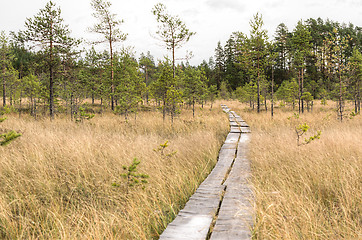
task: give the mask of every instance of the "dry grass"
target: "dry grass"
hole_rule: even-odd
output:
[[[297,120],[289,117],[293,115],[292,111],[277,109],[273,120],[271,120],[270,113],[263,112],[259,114],[247,110],[246,106],[235,102],[227,104],[245,119],[252,128],[252,141],[250,149],[250,159],[252,164],[253,182],[255,189],[256,204],[255,208],[256,216],[252,239],[362,239],[362,120],[362,116],[358,116],[352,119],[347,119],[341,124],[337,119],[337,115],[332,109],[336,106],[331,102],[326,106],[316,105],[313,113],[305,113]],[[307,132],[308,137],[318,130],[322,131],[321,139],[306,145],[298,147],[294,127],[299,123],[305,122],[312,128]]]
[[[47,119],[35,121],[28,117],[20,119],[11,115],[0,127],[9,129],[20,130],[24,135],[6,147],[0,148],[0,239],[148,239],[157,238],[167,224],[209,172],[216,161],[219,149],[228,131],[227,117],[216,104],[212,111],[199,109],[194,120],[191,111],[184,111],[171,128],[170,122],[163,124],[161,113],[149,112],[141,113],[136,122],[132,119],[129,123],[124,122],[123,118],[112,115],[97,116],[89,122],[78,124],[59,118],[51,122]],[[121,175],[123,165],[130,165],[134,157],[142,161],[138,168],[140,173],[147,173],[150,177],[145,189],[133,187],[127,195],[124,184],[119,187],[111,186],[115,182],[125,182]],[[177,151],[175,157],[165,158],[153,150],[166,141],[169,140],[168,152]]]

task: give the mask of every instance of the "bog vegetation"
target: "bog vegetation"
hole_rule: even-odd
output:
[[[314,19],[300,20],[290,32],[283,23],[277,26],[274,39],[269,39],[261,14],[256,14],[250,22],[250,33],[234,32],[224,45],[218,43],[213,57],[197,66],[189,65],[190,54],[181,62],[176,62],[177,50],[196,35],[185,24],[179,16],[170,14],[164,4],[156,4],[152,10],[158,29],[154,35],[172,55],[172,59],[155,60],[150,52],[144,53],[137,59],[131,47],[121,46],[128,34],[121,31],[123,20],[113,13],[111,3],[106,0],[91,0],[95,24],[86,29],[99,37],[99,41],[73,39],[59,8],[51,0],[35,16],[28,18],[22,31],[0,34],[0,78],[1,82],[0,141],[0,238],[12,239],[17,238],[128,238],[137,239],[156,238],[215,164],[218,150],[227,132],[227,120],[218,108],[218,99],[231,100],[228,104],[252,126],[253,136],[250,156],[253,167],[253,181],[256,197],[256,217],[254,235],[255,239],[314,239],[357,238],[361,232],[361,205],[357,196],[361,196],[361,120],[362,32],[360,27],[328,20]],[[97,52],[95,45],[104,44],[106,50]]]
[[[47,118],[42,118],[35,121],[28,115],[18,118],[18,114],[9,114],[7,121],[2,123],[2,128],[20,130],[24,134],[7,146],[0,149],[0,239],[148,239],[157,237],[180,209],[210,171],[216,162],[219,149],[227,133],[228,122],[221,110],[217,108],[211,110],[207,109],[198,108],[196,116],[192,119],[192,108],[184,109],[183,114],[178,117],[171,126],[170,121],[163,122],[161,113],[155,114],[156,110],[140,112],[137,119],[133,118],[126,122],[122,117],[109,112],[78,124],[68,118],[56,117],[52,122]]]
[[[349,116],[342,124],[336,116],[335,111],[336,103],[328,101],[324,104],[316,103],[313,112],[305,113],[296,120],[292,111],[285,107],[278,106],[275,116],[272,120],[269,113],[265,112],[258,114],[245,105],[236,102],[227,104],[236,111],[242,112],[242,116],[252,128],[252,138],[249,155],[253,174],[252,180],[255,196],[255,220],[252,239],[360,239],[362,230],[361,219],[362,206],[360,198],[362,194],[362,152],[361,145],[362,123],[361,116]],[[305,123],[311,128],[301,140],[308,139],[318,131],[322,131],[319,139],[310,143],[299,146],[295,132],[295,127]],[[345,106],[351,111],[354,107],[352,102]]]

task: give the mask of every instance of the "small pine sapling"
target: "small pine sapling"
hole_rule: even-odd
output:
[[[0,146],[5,146],[7,145],[12,141],[21,136],[21,134],[20,134],[15,131],[12,130],[6,133],[0,134]],[[6,120],[6,117],[2,118],[0,118],[0,123]]]
[[[95,115],[96,114],[88,113],[86,112],[85,108],[81,107],[80,106],[78,112],[77,112],[73,115],[75,116],[75,120],[77,123],[82,122],[85,120],[89,120],[93,118]]]
[[[142,173],[137,173],[138,170],[137,167],[140,163],[140,161],[136,158],[134,158],[132,164],[128,166],[123,166],[123,170],[127,171],[126,172],[121,174],[120,176],[125,179],[126,179],[125,186],[126,184],[126,192],[128,195],[130,187],[142,186],[144,189],[144,185],[148,183],[147,179],[149,178],[149,175]],[[112,186],[118,187],[122,185],[118,183],[114,183],[113,182]]]
[[[327,106],[327,102],[325,98],[322,98],[321,101],[321,105],[325,106],[326,104]]]
[[[353,111],[349,114],[349,118],[352,119],[358,115],[358,113],[356,113]]]
[[[293,118],[295,119],[299,119],[300,115],[297,113],[293,113],[293,116],[288,117],[287,119],[290,120]]]
[[[297,136],[297,145],[299,146],[308,144],[312,142],[313,140],[320,139],[321,131],[319,130],[316,132],[318,133],[313,136],[312,136],[308,138],[309,139],[305,138],[305,141],[301,143],[300,140],[301,137],[308,131],[310,127],[305,123],[303,124],[298,125],[300,126],[295,127],[295,131]]]
[[[159,152],[162,159],[163,158],[170,158],[174,156],[177,152],[178,151],[174,151],[170,153],[165,153],[165,149],[169,146],[168,141],[167,139],[166,142],[164,144],[160,144],[157,149],[154,149],[155,152]]]

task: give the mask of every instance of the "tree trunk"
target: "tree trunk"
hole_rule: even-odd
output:
[[[37,103],[36,98],[34,98],[34,111],[33,109],[34,115],[34,119],[37,120],[37,108],[36,101]]]
[[[301,112],[301,78],[300,69],[298,72],[298,109],[299,109],[298,111],[300,115]]]
[[[22,90],[20,90],[20,94],[19,109],[19,118],[21,118],[22,106]]]
[[[175,78],[175,44],[173,41],[172,48],[172,56],[173,70],[173,78]]]
[[[271,116],[273,119],[274,111],[274,97],[273,99],[274,93],[274,69],[272,65],[272,82],[271,97]]]
[[[50,53],[49,72],[50,73],[49,80],[49,107],[50,119],[53,120],[54,118],[54,92],[53,67],[53,41],[51,37],[50,44]],[[53,25],[51,25],[51,30],[50,34],[54,34],[53,31]]]
[[[163,101],[163,123],[165,121],[166,113],[166,106],[165,103],[166,105],[166,101],[164,98]]]
[[[193,117],[195,117],[195,100],[193,96],[192,107],[193,105],[192,111],[193,109]]]
[[[175,112],[175,106],[173,103],[171,113],[171,125],[173,125]]]
[[[114,111],[114,91],[115,93],[114,84],[114,78],[113,61],[113,53],[112,42],[111,40],[109,41],[110,45],[110,52],[111,64],[110,62],[111,66],[111,110]]]
[[[268,109],[267,106],[267,97],[265,96],[264,102],[265,108],[266,113]]]
[[[343,119],[343,103],[342,88],[342,77],[340,72],[339,78],[340,82],[340,86],[338,87],[340,87],[339,91],[340,89],[339,96],[339,109],[338,109],[340,117],[340,120],[342,123]]]
[[[303,96],[304,80],[304,70],[302,67],[301,74],[301,96]],[[301,105],[302,113],[304,113],[304,101],[301,97]]]
[[[257,72],[258,70],[257,79],[257,112],[260,113],[260,80],[259,65],[259,57],[258,55],[258,60],[256,61],[258,61],[257,65],[258,63],[257,68],[258,66]]]
[[[5,53],[3,56],[3,62],[4,60],[3,65],[3,105],[5,108],[6,104],[6,76],[5,78],[6,73],[5,58]]]
[[[49,104],[50,118],[53,119],[54,119],[54,90],[53,73],[53,68],[54,67],[50,66],[50,82],[49,86],[50,90],[49,100]]]
[[[354,101],[355,109],[355,113],[358,114],[360,110],[360,103],[359,88],[359,81],[358,83],[357,81],[356,86]]]
[[[70,100],[70,106],[71,110],[70,113],[71,117],[71,121],[73,121],[74,113],[74,111],[75,113],[74,108],[73,93],[71,93]]]

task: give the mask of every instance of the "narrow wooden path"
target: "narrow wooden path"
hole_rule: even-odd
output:
[[[180,211],[174,221],[169,224],[165,231],[161,234],[160,239],[187,240],[205,240],[207,239],[216,240],[239,239],[237,240],[251,239],[251,228],[253,223],[252,214],[252,203],[253,195],[251,186],[249,185],[250,171],[250,165],[247,156],[250,128],[243,119],[225,105],[221,105],[223,111],[229,115],[230,131],[223,145],[220,150],[217,164],[207,178],[201,184],[193,195],[186,204],[185,208]]]

